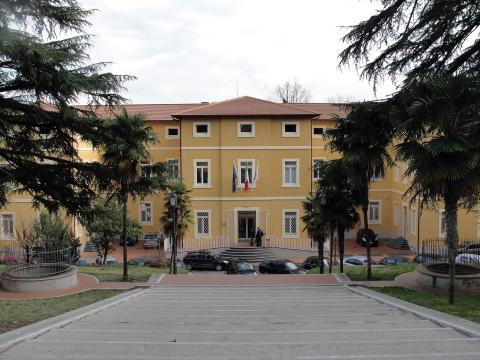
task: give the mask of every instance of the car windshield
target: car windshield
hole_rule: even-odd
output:
[[[247,263],[238,263],[238,269],[241,270],[253,270],[253,266],[251,264]]]
[[[285,265],[288,269],[292,270],[296,270],[297,268],[298,267],[294,264],[290,262],[286,262]]]
[[[156,239],[156,234],[146,234],[144,238],[147,240],[148,239]]]

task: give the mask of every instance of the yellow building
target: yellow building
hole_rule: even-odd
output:
[[[241,97],[218,103],[138,105],[126,105],[129,114],[142,113],[158,137],[158,143],[150,147],[153,162],[166,161],[174,176],[182,179],[191,190],[194,221],[184,240],[184,249],[194,249],[232,246],[247,240],[258,225],[264,232],[267,246],[303,249],[314,249],[315,245],[302,230],[302,202],[314,186],[316,176],[311,167],[318,160],[329,160],[339,156],[326,148],[325,130],[333,126],[330,117],[342,111],[334,105],[317,103],[299,104],[282,104],[249,97]],[[412,248],[417,248],[422,239],[444,236],[445,225],[441,205],[437,210],[425,209],[420,213],[418,203],[402,196],[410,183],[404,176],[405,164],[399,163],[381,179],[372,179],[370,199],[369,220],[372,227],[382,238],[405,237]],[[19,219],[29,220],[36,215],[27,196],[12,196],[9,206],[0,213],[1,245],[6,245],[15,238],[15,227],[19,227]],[[163,211],[163,194],[159,194],[131,202],[129,216],[139,220],[145,233],[161,230],[160,217]],[[459,217],[460,236],[472,239],[479,238],[478,212],[462,213]],[[79,152],[82,159],[92,161],[98,159],[98,153],[87,144],[79,144]],[[86,235],[77,221],[72,223],[75,233],[85,239]],[[233,192],[233,172],[237,174]],[[249,185],[245,192],[247,177]],[[348,237],[355,236],[353,230]]]

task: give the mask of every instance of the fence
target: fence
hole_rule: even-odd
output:
[[[225,248],[229,247],[228,236],[218,236],[211,238],[189,239],[185,239],[178,244],[178,251],[181,252],[200,250],[206,249]],[[170,251],[170,245],[167,250],[165,251]]]
[[[424,240],[422,243],[421,250],[421,263],[431,270],[437,272],[448,273],[448,247],[444,239],[438,238]],[[479,240],[464,239],[460,239],[456,247],[455,251],[456,273],[465,273],[480,272],[480,244]]]
[[[318,249],[318,245],[314,241],[310,239],[292,238],[278,236],[274,236],[268,235],[264,240],[264,246],[270,248],[293,249],[298,250],[311,251],[315,251]],[[328,240],[327,242],[326,240],[325,245],[327,247]]]
[[[20,278],[42,278],[51,276],[68,271],[71,267],[71,258],[72,252],[70,247],[57,249],[46,249],[43,247],[34,247],[28,250],[18,247],[6,247],[0,251],[0,262],[4,264],[9,275]]]

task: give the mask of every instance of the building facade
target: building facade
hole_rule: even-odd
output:
[[[282,104],[249,97],[242,97],[218,103],[137,105],[126,105],[129,114],[142,113],[157,135],[158,142],[150,148],[153,162],[167,162],[172,178],[181,179],[191,189],[193,221],[182,244],[185,249],[195,249],[234,246],[248,240],[257,225],[265,232],[265,246],[313,250],[315,246],[304,231],[302,202],[314,188],[317,175],[312,169],[316,161],[334,159],[340,155],[329,151],[324,134],[332,125],[332,114],[344,115],[341,109],[331,104],[312,103],[300,104]],[[372,179],[370,194],[369,221],[373,229],[382,237],[391,238],[401,236],[408,240],[412,248],[417,248],[423,239],[445,236],[445,223],[441,204],[435,209],[420,209],[418,203],[403,195],[409,186],[410,179],[404,177],[405,164],[398,163],[381,179]],[[29,197],[12,196],[9,206],[0,213],[0,246],[4,246],[15,239],[15,229],[35,217]],[[164,194],[155,194],[142,199],[132,200],[129,206],[129,217],[139,219],[144,233],[162,231],[160,219],[163,212]],[[459,213],[459,230],[462,237],[477,239],[480,235],[478,211],[467,212]],[[80,143],[78,150],[83,161],[97,161],[100,154],[88,144]],[[77,221],[71,221],[75,232],[84,241],[88,236]],[[143,164],[147,175],[149,164]],[[355,229],[348,236],[353,238]]]

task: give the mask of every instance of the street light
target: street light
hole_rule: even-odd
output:
[[[320,231],[320,236],[321,238],[318,245],[319,245],[318,249],[319,257],[319,263],[320,273],[323,274],[324,272],[324,243],[325,239],[324,234],[324,229],[322,225]],[[325,193],[321,192],[319,195],[319,202],[322,207],[326,205],[327,203],[327,197]],[[323,210],[322,212],[322,217],[324,217]]]
[[[177,203],[177,195],[173,192],[172,192],[169,199],[170,205],[172,208],[173,214],[173,218],[172,239],[171,244],[172,248],[171,253],[171,267],[173,274],[177,274],[177,268],[176,264],[177,250],[176,228],[177,227],[176,223]]]

